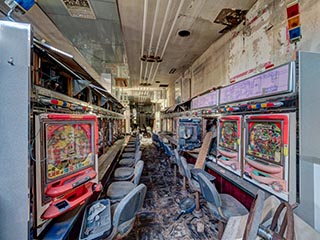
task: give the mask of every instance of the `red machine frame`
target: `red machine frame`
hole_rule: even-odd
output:
[[[245,130],[244,153],[244,179],[249,181],[285,200],[288,201],[289,187],[289,168],[293,168],[294,163],[289,158],[290,148],[295,148],[295,132],[290,132],[290,127],[295,127],[295,119],[294,112],[290,114],[271,114],[249,115],[245,116]],[[265,151],[260,150],[260,153],[255,153],[255,150],[249,149],[250,142],[257,141],[259,138],[261,143],[258,144],[266,149],[272,145],[274,153],[265,154]],[[257,146],[257,143],[252,144]],[[271,154],[275,154],[272,157]]]
[[[238,115],[233,115],[235,116],[223,116],[218,119],[218,128],[217,151],[218,155],[217,159],[217,163],[223,167],[231,171],[240,176],[241,176],[241,168],[242,170],[241,161],[241,138],[242,120],[242,116]],[[222,135],[223,135],[222,131],[224,131],[223,126],[226,122],[236,122],[237,128],[236,144],[235,149],[231,149],[230,147],[221,145]]]
[[[98,121],[96,115],[87,115],[53,114],[41,114],[36,117],[35,126],[36,140],[35,189],[35,205],[36,213],[35,220],[38,234],[50,219],[57,217],[67,212],[84,203],[86,199],[90,197],[94,191],[101,191],[101,185],[98,181],[98,163],[97,159],[98,155]]]

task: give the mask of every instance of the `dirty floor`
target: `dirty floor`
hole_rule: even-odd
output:
[[[140,181],[147,186],[147,192],[143,208],[139,213],[136,219],[135,225],[133,229],[125,239],[131,240],[141,240],[182,239],[186,240],[197,239],[217,239],[217,224],[206,207],[205,201],[202,197],[200,201],[203,216],[200,219],[191,214],[182,215],[178,221],[173,220],[180,213],[179,202],[187,197],[195,198],[193,194],[189,191],[183,194],[181,190],[182,188],[182,177],[178,174],[175,179],[173,168],[165,159],[165,155],[162,151],[158,151],[156,147],[152,143],[150,139],[143,139],[142,144],[142,151],[143,149],[142,159],[145,163],[143,173]]]

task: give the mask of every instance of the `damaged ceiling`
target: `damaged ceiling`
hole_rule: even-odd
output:
[[[32,23],[37,38],[73,55],[75,60],[94,78],[101,82],[101,73],[111,73],[116,77],[129,79],[124,86],[129,90],[142,88],[151,92],[155,89],[163,90],[170,82],[176,80],[209,46],[221,36],[220,32],[224,33],[244,20],[245,12],[250,9],[256,0],[172,0],[45,0],[41,0],[28,12],[24,16],[17,15],[13,16],[19,21]],[[128,63],[129,69],[126,76],[120,76],[117,67],[127,66]],[[0,9],[3,13],[9,11],[1,0]],[[142,93],[138,91],[130,91],[137,95]]]
[[[209,46],[221,36],[221,31],[226,27],[233,28],[229,25],[238,20],[237,15],[241,16],[240,24],[246,11],[252,7],[256,0],[231,0],[227,1],[221,0],[217,1],[207,0],[183,0],[179,1],[171,0],[164,0],[160,1],[152,0],[138,0],[132,1],[122,0],[118,0],[118,6],[126,49],[132,86],[151,86],[156,87],[160,84],[168,84],[172,81],[177,79]],[[214,22],[222,9],[230,9],[230,11],[225,11],[224,17],[230,21],[222,22],[223,18],[219,18],[221,22]],[[149,56],[154,59],[159,58],[161,62],[153,61],[141,61],[141,58],[146,58]],[[234,13],[231,9],[235,9]]]

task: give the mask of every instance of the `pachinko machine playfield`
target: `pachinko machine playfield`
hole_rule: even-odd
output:
[[[217,158],[217,163],[223,167],[237,174],[237,175],[241,175],[241,134],[242,120],[242,116],[224,116],[219,118],[218,131],[218,135]]]
[[[295,159],[288,159],[291,158],[295,158],[294,152],[290,155],[290,151],[295,151],[296,147],[295,138],[295,113],[288,113],[286,114],[272,114],[250,115],[245,116],[245,136],[244,147],[245,151],[244,164],[244,178],[283,199],[288,201],[289,190],[295,193],[296,189],[295,184],[296,181],[295,176],[296,169]],[[291,194],[293,197],[295,194]]]
[[[98,181],[98,164],[97,160],[98,144],[98,126],[96,116],[92,115],[52,114],[41,114],[36,117],[36,124],[35,129],[36,135],[35,142],[36,140],[35,189],[36,222],[37,234],[48,221],[65,213],[84,203],[95,191],[100,191],[101,185]]]

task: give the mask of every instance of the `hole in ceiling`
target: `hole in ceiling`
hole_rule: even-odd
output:
[[[117,87],[126,87],[128,86],[128,82],[126,78],[114,78],[116,86]]]
[[[159,87],[168,87],[168,84],[160,84]]]
[[[180,30],[178,33],[179,36],[182,37],[187,37],[191,34],[190,31],[186,30]]]
[[[176,68],[172,68],[171,70],[170,68],[169,74],[174,74],[175,73],[177,69]]]
[[[160,81],[155,81],[155,83],[160,83]]]
[[[226,8],[222,9],[214,21],[216,23],[221,24],[227,26],[218,33],[225,33],[229,31],[240,24],[244,19],[245,21],[245,16],[247,12],[247,10],[235,9]]]

